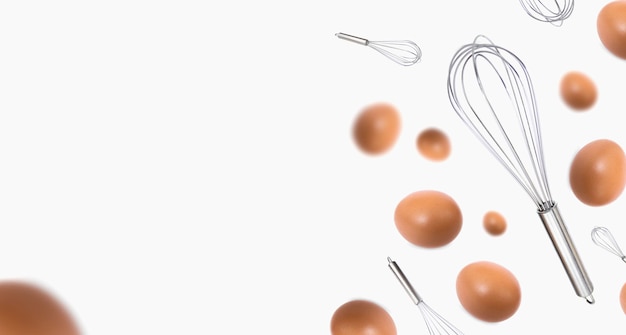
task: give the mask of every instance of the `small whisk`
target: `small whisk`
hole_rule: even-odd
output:
[[[515,54],[500,46],[495,45],[485,36],[479,35],[474,41],[461,47],[454,55],[450,64],[448,76],[448,95],[455,112],[483,144],[525,190],[537,207],[537,212],[556,250],[577,295],[584,298],[590,303],[594,302],[592,294],[593,288],[555,202],[552,198],[547,181],[542,141],[535,97],[531,80],[525,65]]]
[[[607,228],[603,227],[596,227],[592,229],[591,236],[592,239],[595,244],[610,252],[619,257],[626,263],[626,257],[615,240],[612,234]]]
[[[388,257],[388,265],[407,293],[413,301],[413,303],[417,305],[426,323],[430,335],[449,334],[455,334],[462,335],[464,334],[426,304],[424,301],[412,286],[404,274],[395,261]]]
[[[520,0],[521,5],[528,15],[537,20],[543,22],[547,22],[557,26],[561,26],[564,20],[570,16],[573,10],[574,4],[574,0],[553,0],[554,4],[550,5],[545,4],[543,0]]]
[[[417,44],[409,40],[387,41],[370,41],[366,39],[342,33],[335,34],[338,38],[342,39],[366,46],[368,46],[382,54],[391,60],[403,66],[409,66],[418,62],[421,58],[422,54],[421,50]]]

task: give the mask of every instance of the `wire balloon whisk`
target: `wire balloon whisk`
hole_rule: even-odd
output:
[[[564,20],[570,16],[574,7],[574,0],[520,0],[522,6],[526,13],[536,20],[550,23],[556,26],[561,26]],[[549,1],[553,4],[545,4]]]
[[[594,302],[592,294],[593,288],[557,206],[551,195],[546,174],[542,140],[535,96],[531,80],[525,65],[516,55],[504,48],[494,44],[486,36],[478,35],[473,42],[461,47],[454,55],[450,64],[448,76],[448,96],[454,110],[461,119],[526,192],[537,207],[537,212],[547,232],[577,295],[584,298],[590,303]]]
[[[368,46],[377,51],[396,63],[405,66],[409,66],[415,64],[421,59],[422,53],[418,45],[412,41],[408,40],[386,41],[370,41],[364,38],[354,36],[342,33],[337,33],[336,36],[341,39],[349,41],[366,46]]]
[[[626,256],[622,251],[614,238],[612,234],[607,228],[603,227],[596,227],[592,229],[591,236],[592,240],[595,244],[617,256],[621,258],[626,263]]]
[[[388,257],[388,265],[405,290],[412,300],[418,307],[426,323],[430,335],[451,334],[463,335],[463,333],[426,304],[419,294],[415,290],[402,271],[395,261]]]

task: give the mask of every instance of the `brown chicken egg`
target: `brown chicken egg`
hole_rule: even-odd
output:
[[[419,133],[416,142],[417,148],[421,155],[430,160],[435,161],[443,161],[450,155],[451,147],[449,139],[445,133],[439,129],[433,128],[428,128]]]
[[[590,77],[581,72],[576,71],[572,71],[567,73],[561,78],[560,89],[561,96],[565,103],[571,108],[577,111],[583,111],[592,107],[595,103],[597,99],[597,89],[595,84]]]
[[[367,154],[376,155],[387,152],[396,142],[400,132],[401,124],[401,119],[398,110],[392,105],[388,103],[375,103],[366,107],[360,112],[355,121],[353,128],[353,137],[358,147]]]
[[[480,320],[487,322],[501,322],[513,316],[520,306],[521,300],[521,289],[517,278],[507,269],[502,266],[492,262],[484,261],[478,261],[470,264],[464,267],[457,276],[456,287],[457,296],[461,304],[471,315]]]
[[[483,226],[486,231],[490,234],[495,236],[503,234],[507,228],[507,224],[506,220],[502,214],[498,212],[494,211],[488,211],[483,217]]]
[[[626,313],[626,282],[623,286],[622,284],[622,288],[619,293],[619,303],[622,308],[622,312],[623,310],[625,315]]]
[[[396,227],[399,232],[406,240],[415,245],[427,248],[431,248],[440,247],[448,244],[456,238],[462,227],[462,214],[460,208],[453,198],[443,192],[432,190],[425,190],[412,193],[408,195],[400,201],[396,207],[394,217]]]
[[[600,206],[608,204],[617,199],[623,191],[626,184],[626,157],[623,150],[616,142],[606,139],[600,139],[590,142],[577,152],[571,164],[569,178],[572,190],[576,197],[582,202],[591,206]]]
[[[48,292],[37,286],[28,283],[16,281],[5,281],[0,283],[0,334],[5,335],[79,335],[80,332],[72,317],[61,303],[53,296]]]
[[[381,306],[371,301],[363,300],[352,300],[341,305],[334,313],[331,319],[331,335],[397,335],[397,330],[394,321],[388,312]]]
[[[622,0],[618,0],[607,3],[599,12],[597,18],[597,32],[600,39],[605,48],[614,55],[622,59],[626,59],[626,1]]]

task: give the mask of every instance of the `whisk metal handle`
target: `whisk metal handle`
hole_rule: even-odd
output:
[[[544,210],[539,210],[538,213],[558,255],[563,265],[577,295],[586,299],[588,303],[593,304],[595,301],[592,295],[593,290],[593,286],[578,254],[556,204]]]
[[[365,45],[365,46],[369,44],[369,42],[367,39],[351,35],[343,33],[336,33],[335,35],[339,38],[345,40],[353,42],[358,44]]]
[[[422,302],[423,300],[413,287],[395,261],[388,257],[389,267],[392,271],[414,303],[416,305]]]

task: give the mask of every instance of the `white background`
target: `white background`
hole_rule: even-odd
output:
[[[595,225],[607,226],[626,249],[625,196],[604,207],[588,207],[577,200],[569,188],[568,169],[575,152],[593,139],[608,138],[626,146],[623,127],[625,63],[605,50],[596,34],[596,18],[605,1],[577,1],[572,16],[559,28],[530,19],[516,0],[436,1],[223,1],[59,1],[1,1],[0,15],[0,278],[33,281],[53,292],[69,309],[86,334],[329,334],[331,313],[344,302],[358,298],[375,301],[391,313],[400,334],[427,334],[422,318],[387,267],[386,256],[394,257],[426,302],[467,334],[585,333],[623,334],[626,326],[618,297],[626,278],[626,263],[591,243],[590,232]],[[527,195],[458,120],[447,99],[445,83],[452,53],[481,33],[520,56],[533,77],[540,112],[550,186],[594,284],[597,303],[593,306],[576,296]],[[408,193],[433,188],[453,196],[463,212],[463,229],[455,241],[442,249],[423,249],[410,245],[396,231],[392,217],[396,204]],[[516,274],[522,289],[522,304],[514,316],[501,323],[484,323],[467,314],[456,298],[455,279],[460,268],[479,259],[497,262]],[[402,131],[395,146],[383,156],[363,155],[352,142],[351,125],[361,108],[377,100],[393,103],[402,115]],[[423,49],[421,63],[403,68],[368,48],[337,39],[337,31],[377,40],[411,39]],[[581,114],[565,107],[558,94],[560,76],[571,70],[584,71],[596,82],[600,96],[592,109]],[[426,127],[439,127],[449,135],[453,152],[448,160],[436,163],[426,160],[415,151],[415,136]],[[496,209],[509,220],[505,235],[493,238],[482,229],[482,214]]]

